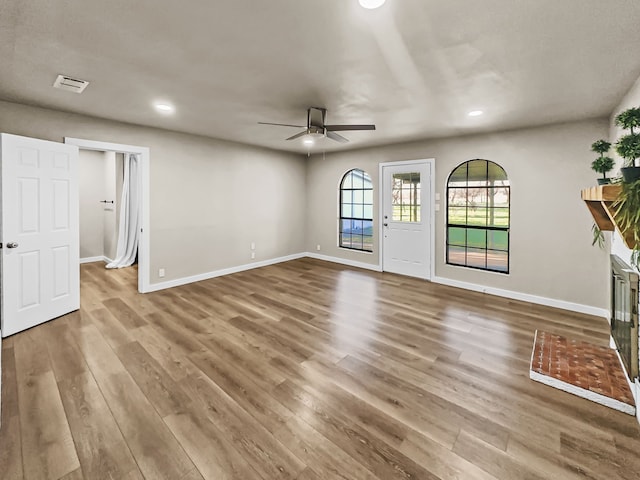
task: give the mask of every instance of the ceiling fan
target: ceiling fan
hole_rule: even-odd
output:
[[[343,136],[334,132],[341,131],[375,130],[375,125],[328,125],[325,123],[327,110],[325,108],[311,107],[307,110],[307,126],[264,122],[258,122],[259,124],[291,127],[306,128],[303,131],[286,139],[287,140],[293,140],[308,135],[315,137],[324,136],[336,141],[343,143],[350,141]]]

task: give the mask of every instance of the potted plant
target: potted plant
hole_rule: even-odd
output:
[[[616,144],[616,152],[625,160],[624,165],[621,171],[624,181],[629,183],[634,181],[640,179],[640,167],[635,164],[640,155],[640,133],[636,133],[636,129],[640,129],[640,107],[635,107],[624,111],[615,117],[615,124],[630,131],[630,133],[621,137]]]
[[[630,231],[633,249],[632,250],[631,263],[640,271],[640,179],[632,182],[621,182],[621,190],[614,204],[614,214],[616,222],[621,232],[625,232],[626,237]]]
[[[591,163],[591,168],[598,173],[602,173],[604,177],[598,179],[598,185],[610,184],[610,179],[605,175],[614,168],[615,162],[612,158],[603,155],[610,150],[611,145],[612,144],[604,140],[598,140],[591,145],[591,150],[601,155]]]

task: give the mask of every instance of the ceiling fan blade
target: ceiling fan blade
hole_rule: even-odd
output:
[[[293,140],[308,134],[307,130],[301,132],[286,139],[287,140]]]
[[[258,122],[258,124],[267,125],[282,126],[300,128],[305,128],[305,126],[298,125],[284,124],[279,123],[263,122]]]
[[[338,134],[327,130],[326,132],[326,136],[331,139],[342,143],[347,143],[349,140],[341,135]]]
[[[375,125],[369,124],[371,125],[325,125],[326,131],[347,131],[368,130],[374,130],[376,129]]]

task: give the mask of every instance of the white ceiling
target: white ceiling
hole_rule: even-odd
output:
[[[376,132],[344,132],[351,142],[345,146],[324,138],[313,148],[326,151],[534,125],[608,115],[640,74],[640,2],[633,0],[391,0],[378,10],[363,10],[356,0],[107,0],[1,0],[0,5],[0,99],[236,141],[282,150],[307,152],[301,140],[284,141],[299,129],[260,125],[258,121],[304,124],[309,105],[328,108],[328,123],[376,123]],[[82,95],[51,88],[58,73],[92,82]],[[174,116],[159,116],[151,106],[155,100],[170,101],[177,108]],[[468,111],[482,109],[486,115],[470,118]]]

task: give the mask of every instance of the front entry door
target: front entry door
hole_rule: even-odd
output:
[[[430,203],[431,193],[431,164],[427,162],[385,165],[382,174],[383,184],[382,255],[383,271],[427,279],[431,276],[431,207]]]
[[[79,304],[79,233],[78,192],[78,148],[74,146],[13,135],[0,134],[2,200],[0,230],[2,244],[1,267],[1,334],[5,337],[78,309]]]

